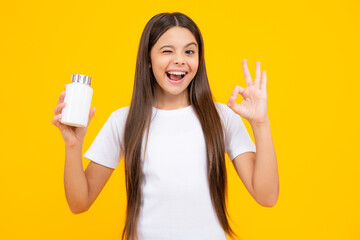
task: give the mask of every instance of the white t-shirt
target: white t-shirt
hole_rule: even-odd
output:
[[[143,170],[145,178],[142,184],[142,199],[138,227],[138,233],[140,240],[196,240],[202,239],[211,240],[226,240],[227,236],[221,227],[211,202],[211,197],[207,181],[206,166],[206,144],[200,123],[192,107],[192,106],[174,110],[161,110],[153,107],[152,120],[150,126],[147,148],[145,155]],[[108,119],[84,156],[88,159],[104,166],[115,169],[123,157],[123,153],[121,147],[125,123],[129,107],[124,107],[113,112]],[[255,152],[256,148],[249,135],[241,118],[224,104],[214,102],[224,125],[225,148],[230,160],[245,152]]]

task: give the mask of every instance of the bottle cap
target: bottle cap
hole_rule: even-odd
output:
[[[90,86],[91,84],[91,77],[85,75],[77,74],[72,74],[71,84],[72,83],[79,83],[86,84]]]

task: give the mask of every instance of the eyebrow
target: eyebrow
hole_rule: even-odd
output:
[[[190,42],[192,43],[188,43],[187,45],[186,44],[184,48],[188,47],[188,46],[193,45],[197,46],[198,45],[194,42]],[[170,45],[165,45],[161,47],[160,50],[166,47],[174,48],[174,46]]]

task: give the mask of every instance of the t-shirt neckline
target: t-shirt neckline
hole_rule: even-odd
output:
[[[190,111],[192,109],[192,105],[189,105],[189,106],[177,109],[167,110],[159,109],[155,107],[151,107],[153,108],[153,113],[169,115],[184,113]]]

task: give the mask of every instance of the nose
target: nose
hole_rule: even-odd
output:
[[[182,55],[181,54],[177,54],[174,59],[174,63],[180,65],[186,64],[185,63],[185,61]]]

